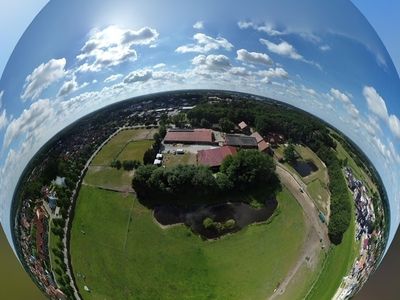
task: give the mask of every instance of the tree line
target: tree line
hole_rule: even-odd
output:
[[[184,165],[180,165],[169,168],[161,168],[151,165],[145,165],[138,168],[132,181],[132,185],[138,196],[141,201],[152,206],[166,204],[186,205],[201,204],[212,202],[217,202],[223,197],[231,195],[237,195],[241,193],[250,193],[256,189],[268,187],[270,192],[274,193],[280,188],[279,181],[275,172],[275,166],[272,158],[254,150],[243,150],[233,156],[229,156],[223,161],[220,172],[214,175],[212,171],[206,166]]]

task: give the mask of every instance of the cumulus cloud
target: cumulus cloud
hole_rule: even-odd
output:
[[[154,69],[159,69],[167,67],[166,66],[166,64],[164,63],[160,63],[153,66]]]
[[[340,101],[346,104],[352,103],[351,102],[349,96],[337,89],[333,88],[331,88],[329,94],[330,92],[330,96],[331,96],[335,99]]]
[[[57,97],[64,96],[72,92],[77,90],[78,88],[78,83],[76,82],[76,78],[74,75],[73,78],[71,80],[64,82],[62,86],[61,87],[58,92]]]
[[[195,43],[189,44],[178,47],[175,51],[179,53],[188,53],[192,52],[197,53],[206,53],[215,50],[224,49],[228,51],[232,49],[233,45],[226,39],[221,37],[214,38],[204,34],[205,33],[198,33],[193,36],[193,39],[197,42]]]
[[[23,134],[35,132],[38,127],[40,126],[53,115],[53,109],[51,104],[48,99],[41,99],[31,104],[29,108],[25,109],[19,117],[10,121],[9,125],[7,127],[4,137],[3,147],[5,148],[9,146],[12,142],[16,138]]]
[[[108,77],[104,80],[104,83],[108,83],[116,81],[124,76],[122,75],[124,74],[116,74],[112,75]]]
[[[193,26],[193,28],[197,30],[201,30],[204,29],[204,25],[203,21],[197,21]]]
[[[138,82],[145,82],[151,79],[152,77],[152,71],[150,70],[137,70],[139,71],[134,71],[130,73],[124,78],[123,82],[127,84]]]
[[[196,71],[203,73],[203,71],[207,71],[220,72],[226,71],[231,68],[231,64],[229,59],[227,56],[223,55],[199,55],[192,59],[192,64],[196,66]]]
[[[251,52],[248,51],[244,49],[241,49],[237,50],[237,60],[247,63],[254,64],[260,64],[269,65],[273,63],[272,59],[266,54],[265,53]]]
[[[25,101],[29,99],[35,100],[40,97],[41,93],[53,83],[64,77],[66,73],[65,69],[66,61],[65,57],[60,59],[52,59],[46,63],[43,63],[36,68],[34,70],[31,74],[26,77],[25,82],[21,96],[21,100]]]
[[[374,87],[369,86],[365,86],[363,89],[363,94],[367,102],[367,103],[369,110],[384,120],[387,120],[389,116],[388,117],[388,112],[385,101],[384,100],[377,92]]]
[[[285,41],[280,42],[279,44],[276,44],[268,40],[264,39],[260,39],[260,42],[267,47],[270,52],[283,56],[285,56],[295,60],[303,60],[303,56],[299,54],[296,50],[292,45]]]
[[[154,28],[144,27],[138,30],[125,29],[115,26],[110,26],[102,30],[94,30],[85,44],[82,48],[80,53],[77,57],[78,61],[82,62],[78,69],[79,72],[97,72],[105,68],[116,66],[126,61],[133,61],[137,59],[137,53],[133,46],[143,45],[152,46],[158,38],[159,34]]]
[[[271,78],[288,78],[288,74],[287,71],[282,68],[278,67],[276,68],[270,68],[267,70],[259,71],[257,74],[264,78],[262,80],[262,81],[267,82],[269,82]]]

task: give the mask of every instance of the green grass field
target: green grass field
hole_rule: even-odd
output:
[[[303,212],[295,199],[285,190],[278,195],[279,211],[268,223],[250,226],[236,233],[215,241],[203,241],[183,225],[162,230],[153,220],[151,211],[141,205],[133,197],[89,187],[83,186],[78,199],[71,235],[71,254],[73,268],[78,286],[84,299],[265,299],[270,295],[298,258],[306,234]],[[85,285],[91,289],[90,293],[83,291]]]
[[[139,140],[151,139],[155,131],[154,129],[130,129],[128,130],[124,130],[120,132],[107,143],[96,156],[92,161],[92,165],[103,166],[109,166],[114,159],[116,159],[121,152],[129,142]]]
[[[130,190],[132,185],[133,171],[126,171],[121,168],[119,170],[115,168],[107,167],[91,166],[88,170],[84,179],[84,184],[110,189],[123,190]]]
[[[125,160],[137,160],[141,162],[143,162],[143,157],[145,152],[150,148],[151,148],[154,142],[153,140],[139,140],[141,141],[136,141],[128,143],[122,151],[117,157],[117,159],[121,161],[121,162]]]
[[[164,165],[168,167],[171,167],[182,164],[186,165],[191,164],[197,164],[196,157],[196,155],[192,153],[186,153],[184,154],[165,154],[164,157]]]
[[[319,180],[320,179],[316,179],[312,181],[307,185],[307,189],[309,193],[316,203],[319,210],[320,209],[326,216],[328,212],[327,205],[329,197],[329,191],[327,185]]]

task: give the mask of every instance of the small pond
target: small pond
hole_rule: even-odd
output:
[[[269,219],[277,207],[277,203],[276,199],[271,199],[266,201],[265,205],[261,208],[254,208],[246,203],[226,203],[210,205],[204,205],[188,208],[181,208],[176,206],[168,205],[156,207],[154,210],[154,216],[161,225],[172,225],[182,223],[191,228],[194,233],[198,234],[204,239],[214,239],[226,234],[238,231],[250,224],[254,223],[263,222]],[[203,222],[205,218],[210,218],[215,222],[223,223],[229,220],[234,220],[236,224],[231,228],[225,228],[222,230],[218,230],[215,228],[205,228]]]
[[[298,160],[291,166],[303,177],[305,177],[318,170],[318,168],[312,161],[308,161]]]

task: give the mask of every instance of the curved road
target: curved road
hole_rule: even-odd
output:
[[[291,280],[295,277],[301,266],[305,263],[311,263],[318,259],[320,249],[328,249],[330,244],[327,227],[324,223],[322,223],[319,217],[319,212],[311,198],[307,192],[303,183],[297,176],[288,171],[285,167],[278,163],[277,162],[276,171],[283,185],[291,192],[302,208],[307,219],[306,228],[307,226],[307,236],[305,240],[301,255],[296,263],[288,273],[284,280],[280,284],[273,294],[269,299],[275,299],[284,293]]]

